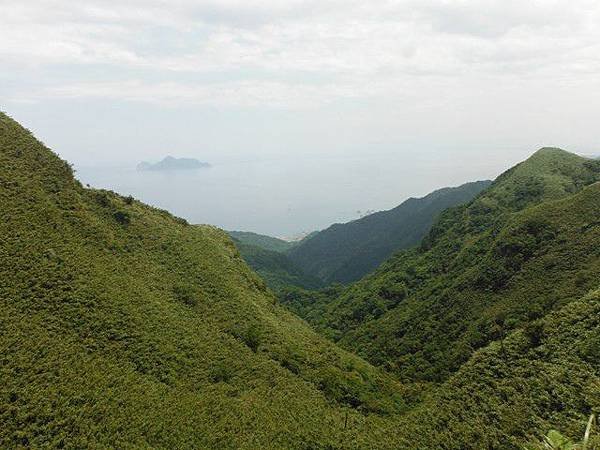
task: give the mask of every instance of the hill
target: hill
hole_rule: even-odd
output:
[[[244,244],[250,245],[267,250],[283,253],[296,245],[296,242],[290,242],[273,237],[251,232],[237,231],[229,231],[227,232],[234,240]]]
[[[357,280],[373,270],[398,250],[418,245],[440,213],[447,208],[470,201],[491,183],[490,181],[478,181],[457,187],[440,189],[422,198],[417,199],[413,198],[407,200],[394,209],[375,213],[345,224],[336,224],[316,234],[289,250],[290,259],[306,272],[328,284],[336,282],[347,283]]]
[[[341,292],[336,290],[317,293],[289,292],[282,298],[284,303],[346,348],[395,373],[403,380],[440,382],[446,380],[479,349],[571,302],[599,285],[600,271],[600,163],[556,149],[542,149],[527,160],[506,172],[469,204],[450,209],[443,213],[419,248],[399,252],[370,276]]]
[[[317,289],[322,287],[323,283],[315,277],[308,275],[293,262],[286,254],[273,250],[268,250],[259,246],[243,243],[234,238],[234,242],[245,262],[259,275],[260,275],[268,286],[275,291],[278,291],[293,286],[306,289]]]
[[[374,436],[411,403],[412,393],[385,374],[314,333],[306,324],[278,306],[260,278],[247,268],[227,234],[210,226],[193,226],[162,211],[108,191],[85,189],[73,178],[72,169],[5,114],[0,114],[0,380],[0,448],[62,448],[303,448],[368,447],[395,448],[397,436]]]
[[[535,318],[479,349],[441,383],[401,384],[385,373],[314,333],[305,323],[280,307],[259,277],[248,268],[228,235],[211,226],[193,226],[165,212],[111,192],[84,188],[73,177],[71,168],[15,122],[0,112],[0,440],[0,448],[31,448],[400,449],[516,449],[554,427],[577,436],[588,413],[600,407],[600,299],[597,290],[582,294],[598,280],[593,263],[588,272],[580,269],[580,258],[597,259],[597,184],[590,185],[594,169],[574,168],[581,183],[564,185],[574,192],[557,196],[549,209],[544,202],[507,220],[503,238],[518,236],[522,226],[541,216],[565,232],[564,248],[569,250],[574,229],[580,227],[574,262],[532,254],[522,267],[540,259],[539,271],[549,270],[545,262],[557,262],[565,273],[558,285],[565,296]],[[460,220],[442,221],[423,248],[407,253],[430,252],[451,236],[442,229]],[[544,298],[556,299],[540,281],[527,294],[543,288]],[[467,313],[462,321],[468,329],[473,318]],[[587,245],[587,257],[578,246]]]
[[[403,446],[407,448],[460,450],[468,448],[511,449],[549,449],[541,442],[541,435],[534,430],[560,429],[561,433],[579,438],[583,435],[589,414],[600,412],[600,290],[595,290],[523,328],[512,332],[505,338],[477,351],[449,380],[441,385],[432,396],[404,417],[399,427],[404,436],[411,436]],[[600,449],[600,434],[595,428],[588,450]],[[526,448],[522,442],[531,442]]]

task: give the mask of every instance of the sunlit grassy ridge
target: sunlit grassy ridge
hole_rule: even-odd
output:
[[[385,416],[404,410],[410,397],[404,388],[360,359],[337,348],[279,306],[260,278],[246,267],[228,236],[217,228],[192,226],[164,212],[110,192],[84,189],[72,176],[70,168],[6,115],[0,115],[0,347],[0,448],[20,446],[210,448],[302,448],[394,446],[397,437],[369,440]]]

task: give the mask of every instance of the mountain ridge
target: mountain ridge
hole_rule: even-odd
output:
[[[479,249],[463,228],[477,230],[484,212],[475,202],[446,211],[433,228],[435,236],[421,247],[401,252],[365,280],[397,308],[413,300],[415,285],[429,284],[423,298],[435,297],[450,286],[431,284],[427,279],[452,268],[452,264],[481,257],[482,270],[457,277],[457,289],[477,285],[482,298],[499,297],[533,273],[536,283],[517,298],[522,306],[533,303],[530,298],[547,299],[552,308],[536,310],[534,316],[515,327],[501,310],[467,311],[471,298],[466,296],[456,316],[467,330],[480,332],[479,345],[457,369],[435,382],[403,383],[315,333],[304,322],[280,307],[261,279],[243,261],[233,241],[223,231],[211,226],[192,225],[164,211],[106,190],[87,189],[74,179],[72,169],[13,120],[0,112],[0,377],[0,448],[203,448],[442,449],[518,448],[541,437],[550,427],[578,436],[590,412],[600,412],[600,300],[598,290],[600,184],[588,181],[591,169],[568,168],[573,184],[558,177],[565,194],[549,202],[538,197],[536,207],[486,216],[489,227]],[[432,347],[438,337],[424,316],[413,328],[424,327],[427,342],[408,342],[434,361],[445,355]],[[409,337],[411,330],[377,327],[372,346],[378,346],[377,336]],[[478,275],[497,275],[501,292],[488,291],[495,286]],[[425,256],[450,255],[452,260],[410,259],[421,251]],[[448,296],[440,304],[449,308],[462,299]],[[380,327],[404,317],[384,315]],[[426,311],[443,319],[452,310]],[[425,363],[423,380],[434,373]],[[357,294],[363,284],[355,284],[350,294]],[[454,341],[460,351],[468,341]],[[392,365],[386,369],[408,377]],[[370,350],[359,341],[361,353]]]
[[[536,314],[544,314],[561,303],[560,298],[593,286],[594,276],[600,276],[599,256],[589,249],[599,248],[598,228],[590,225],[600,213],[599,184],[600,164],[556,149],[544,149],[506,172],[471,202],[445,211],[418,248],[399,252],[370,275],[340,293],[304,293],[292,290],[281,298],[290,308],[345,347],[359,354],[377,365],[383,365],[399,374],[402,379],[439,381],[445,379],[470,356],[472,349],[487,345],[497,329],[501,333],[534,320]],[[579,272],[579,285],[572,286],[571,271]],[[493,315],[501,312],[503,316],[496,324]],[[581,228],[589,226],[589,232],[581,233]],[[556,283],[555,294],[548,290]],[[573,266],[563,267],[568,260]]]
[[[422,198],[409,198],[393,209],[377,212],[356,220],[343,224],[335,224],[303,241],[298,245],[288,250],[289,257],[307,273],[317,277],[327,284],[334,282],[348,283],[356,280],[373,270],[395,252],[418,244],[434,222],[438,214],[448,207],[468,201],[489,185],[490,181],[479,181],[464,184],[457,187],[439,189]]]

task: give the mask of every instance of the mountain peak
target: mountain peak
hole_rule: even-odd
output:
[[[559,161],[562,163],[569,160],[576,161],[582,161],[587,159],[576,154],[556,147],[542,147],[534,153],[526,160],[524,162],[530,161],[551,160]]]
[[[544,147],[537,151],[527,159],[508,170],[498,177],[487,193],[484,194],[482,201],[494,199],[494,203],[498,203],[512,210],[518,210],[530,204],[545,200],[561,198],[582,188],[600,179],[600,163],[577,155],[558,148]]]

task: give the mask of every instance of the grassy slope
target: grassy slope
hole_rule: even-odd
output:
[[[387,432],[376,438],[377,430],[392,426],[390,415],[405,408],[406,390],[362,360],[337,348],[278,306],[259,278],[245,266],[229,237],[215,228],[190,226],[166,213],[109,192],[85,189],[73,179],[70,168],[6,115],[0,115],[0,375],[0,448],[21,446],[197,448],[259,448],[394,447],[398,438]]]
[[[406,447],[446,449],[485,448],[523,450],[523,442],[536,442],[542,437],[539,431],[555,428],[578,439],[583,435],[589,413],[600,413],[600,290],[596,290],[520,330],[513,332],[501,342],[496,342],[478,352],[422,405],[406,416],[400,427],[405,436],[410,436]],[[596,444],[590,450],[600,448],[600,435],[596,430],[592,437]]]
[[[376,213],[345,224],[336,224],[320,232],[288,251],[290,258],[306,272],[315,276],[327,283],[337,282],[344,283],[355,281],[374,269],[398,250],[418,245],[441,211],[449,207],[458,205],[469,201],[491,183],[488,181],[480,181],[453,188],[441,189],[419,199],[412,198],[393,209]]]
[[[515,329],[571,301],[598,284],[600,272],[600,230],[597,219],[600,215],[600,184],[590,185],[600,174],[599,164],[556,149],[543,149],[526,161],[500,176],[493,186],[467,206],[455,208],[445,212],[419,249],[399,253],[372,275],[343,292],[308,294],[291,292],[283,299],[294,310],[348,348],[410,380],[442,381],[454,372],[479,348]]]

